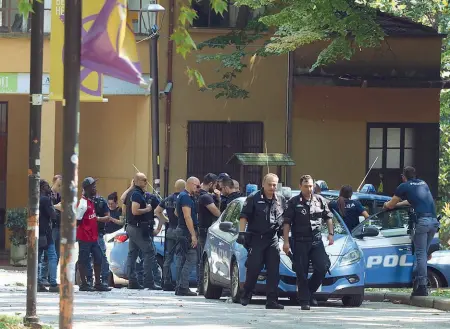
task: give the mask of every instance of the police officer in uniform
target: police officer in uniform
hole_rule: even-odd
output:
[[[244,245],[249,251],[248,255],[246,281],[244,285],[244,291],[241,297],[241,303],[244,307],[249,304],[251,300],[253,290],[257,282],[258,275],[265,265],[267,269],[267,277],[266,292],[267,296],[266,309],[284,309],[284,306],[278,303],[278,291],[279,275],[280,253],[278,239],[278,233],[281,227],[282,221],[282,217],[286,202],[282,196],[276,194],[276,190],[279,179],[276,174],[268,173],[263,180],[263,188],[259,191],[253,193],[247,197],[240,215],[240,232],[237,242]],[[247,233],[245,231],[247,225]]]
[[[134,180],[134,187],[128,193],[126,197],[126,211],[127,225],[126,229],[129,239],[129,249],[127,261],[127,273],[129,282],[128,289],[140,289],[144,288],[137,281],[135,265],[140,251],[142,251],[143,257],[144,283],[144,287],[153,290],[161,290],[161,287],[156,285],[152,270],[152,265],[156,260],[156,253],[152,239],[150,237],[151,231],[150,224],[153,219],[153,207],[147,203],[145,195],[145,189],[147,185],[147,177],[142,173],[136,173]]]
[[[165,252],[163,268],[163,278],[164,280],[163,291],[174,291],[175,287],[172,282],[171,266],[173,262],[176,249],[177,237],[175,231],[178,225],[178,217],[175,215],[176,203],[178,196],[185,188],[186,182],[180,179],[175,182],[175,192],[160,202],[158,206],[155,210],[155,214],[161,222],[166,222],[165,243]],[[166,211],[167,217],[163,214],[164,208]]]
[[[402,176],[403,183],[398,186],[392,199],[384,204],[384,208],[392,209],[396,206],[400,206],[411,205],[414,209],[414,232],[412,237],[416,256],[414,262],[413,277],[414,275],[412,296],[428,296],[427,283],[427,270],[428,250],[432,240],[439,227],[439,221],[437,220],[435,204],[431,193],[427,183],[422,180],[416,178],[416,172],[415,168],[409,166],[404,168]]]
[[[290,253],[289,233],[292,229],[293,251],[293,256],[295,269],[297,277],[297,289],[298,299],[302,310],[310,310],[310,306],[317,306],[317,301],[312,297],[320,286],[331,264],[322,241],[321,229],[323,222],[327,223],[329,235],[328,236],[329,246],[334,243],[333,215],[330,211],[324,198],[313,193],[314,185],[313,178],[309,175],[305,175],[300,178],[300,187],[301,193],[288,201],[287,208],[283,215],[284,219],[283,229],[284,241],[283,249],[286,254]],[[310,261],[311,261],[314,271],[310,279],[308,281],[308,270]]]

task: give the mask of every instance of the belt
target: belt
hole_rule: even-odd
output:
[[[436,215],[431,213],[416,213],[417,218],[429,217],[436,218]]]

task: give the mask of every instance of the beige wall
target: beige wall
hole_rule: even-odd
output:
[[[368,122],[439,122],[439,91],[435,89],[391,89],[332,87],[296,87],[294,94],[293,121],[293,158],[296,163],[292,170],[292,185],[297,185],[301,174],[311,174],[314,178],[326,180],[330,188],[337,188],[344,184],[359,185],[365,174],[366,164],[366,127]]]

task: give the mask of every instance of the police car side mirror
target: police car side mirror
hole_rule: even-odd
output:
[[[369,225],[370,226],[363,226],[361,233],[359,234],[359,238],[370,237],[375,237],[379,235],[379,230],[377,227]]]
[[[362,239],[365,237],[375,237],[379,235],[379,230],[377,227],[370,225],[368,226],[360,226],[355,229],[352,233],[353,237],[358,239]]]
[[[219,229],[222,231],[229,233],[236,233],[236,230],[233,224],[234,223],[228,222],[223,222],[219,224]]]

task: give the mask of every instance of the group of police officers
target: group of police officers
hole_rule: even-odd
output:
[[[208,229],[232,200],[242,196],[239,190],[239,184],[226,174],[207,174],[201,183],[197,177],[191,177],[186,180],[178,180],[175,184],[175,192],[162,201],[145,191],[148,184],[145,174],[139,173],[134,178],[132,185],[123,195],[126,218],[126,228],[129,238],[129,247],[127,271],[130,289],[143,289],[174,291],[177,296],[192,296],[203,293],[203,268],[201,257],[206,240]],[[305,175],[300,178],[300,194],[287,201],[283,196],[276,192],[279,179],[275,174],[269,173],[264,177],[261,189],[247,196],[240,215],[239,235],[237,241],[248,250],[248,254],[246,279],[241,297],[241,304],[245,306],[249,304],[260,272],[265,265],[267,272],[266,292],[267,296],[266,309],[284,309],[278,301],[279,266],[280,262],[279,237],[283,235],[283,251],[292,257],[297,279],[298,300],[302,310],[308,310],[317,303],[313,296],[321,284],[331,264],[322,241],[321,227],[326,223],[328,230],[328,244],[332,245],[334,241],[333,215],[323,197],[319,194],[314,193],[314,181],[310,175]],[[434,202],[427,184],[423,181],[416,178],[415,168],[405,167],[402,177],[405,182],[399,186],[392,200],[385,204],[386,209],[401,205],[410,205],[415,211],[415,227],[413,238],[415,253],[413,296],[423,296],[427,294],[426,269],[427,251],[434,235],[439,228]],[[152,238],[160,232],[165,222],[166,228],[165,262],[163,268],[163,288],[155,283],[156,253]],[[189,288],[189,275],[195,265],[198,270],[198,290],[195,294]],[[143,259],[144,287],[138,283],[135,266],[138,255]],[[176,283],[173,284],[169,268],[177,253],[176,270]],[[310,262],[314,272],[308,280],[308,271]],[[159,220],[158,226],[155,231],[153,219],[155,215]]]

